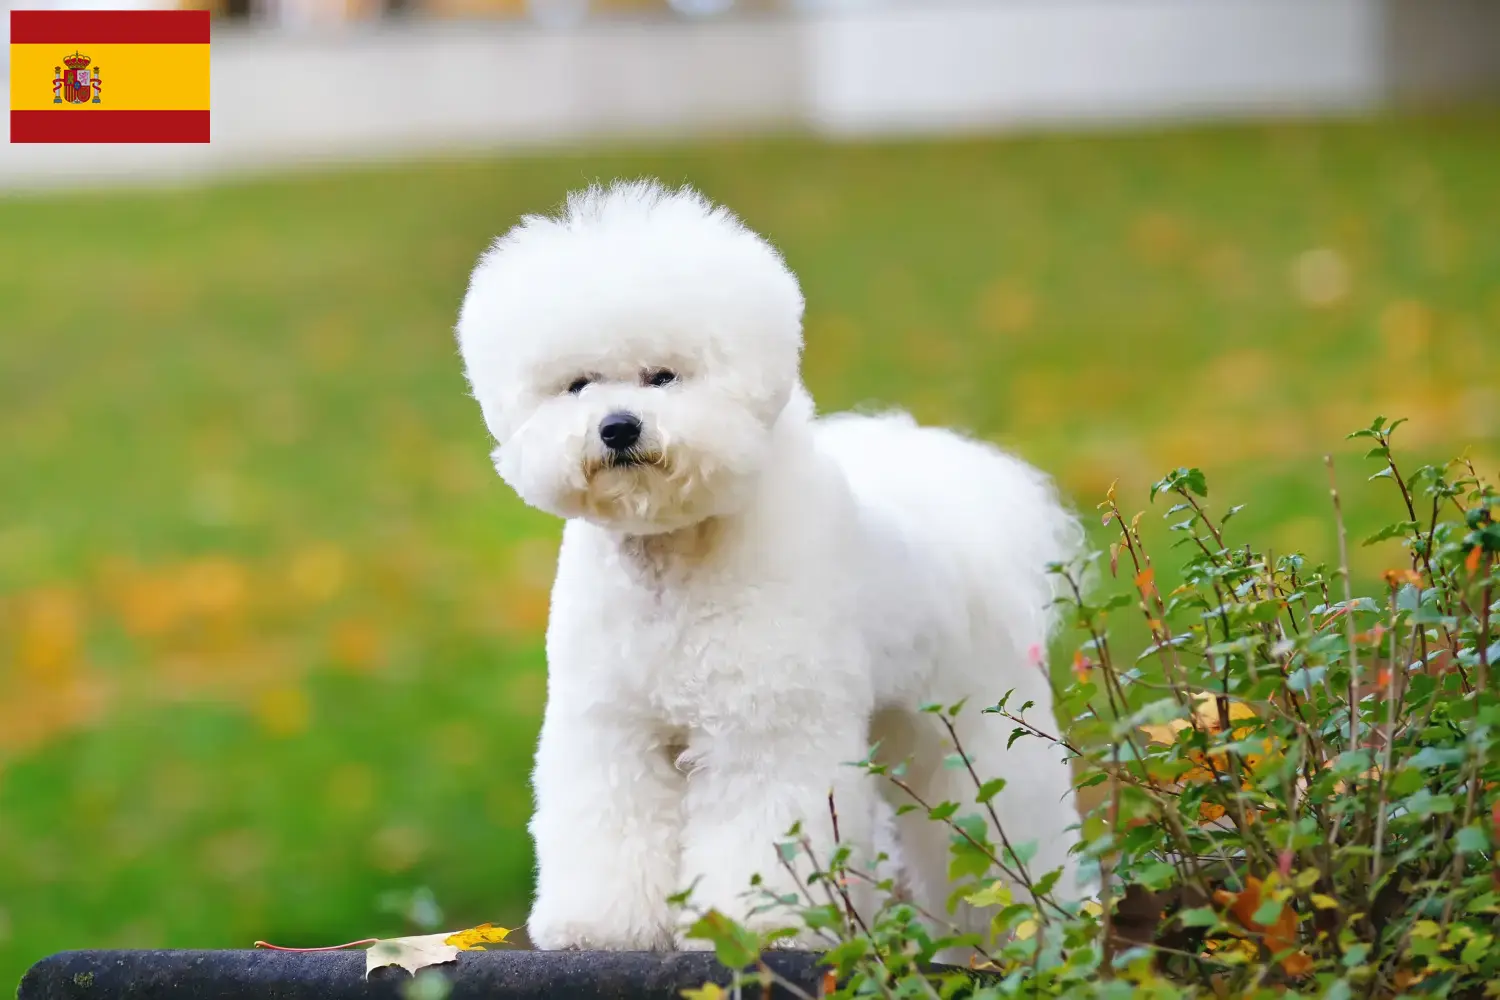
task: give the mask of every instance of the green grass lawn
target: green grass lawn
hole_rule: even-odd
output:
[[[788,140],[359,170],[179,191],[0,200],[0,983],[47,952],[68,947],[320,944],[408,929],[378,904],[382,893],[430,886],[452,926],[522,920],[529,881],[527,769],[545,689],[541,637],[558,525],[522,507],[491,473],[478,409],[466,397],[450,329],[471,263],[490,237],[586,181],[641,174],[694,183],[769,235],[803,278],[809,304],[806,379],[824,409],[884,401],[1003,442],[1052,471],[1086,511],[1114,479],[1132,505],[1168,466],[1202,464],[1216,503],[1249,502],[1235,531],[1325,557],[1334,551],[1321,453],[1334,448],[1347,484],[1371,472],[1341,436],[1379,412],[1413,418],[1400,434],[1419,459],[1446,457],[1466,445],[1491,474],[1500,462],[1500,114],[1445,119],[926,144],[835,146]],[[1347,500],[1355,538],[1396,517],[1379,483]],[[1355,568],[1367,576],[1400,560],[1389,549],[1357,549]]]

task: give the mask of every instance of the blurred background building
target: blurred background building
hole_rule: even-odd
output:
[[[8,148],[0,161],[0,182],[37,185],[87,177],[163,176],[334,158],[485,150],[582,140],[784,131],[850,136],[1172,120],[1365,113],[1389,106],[1446,102],[1500,88],[1500,5],[1483,0],[583,0],[196,0],[219,15],[213,50],[214,143],[208,148],[116,147],[84,157],[54,147]],[[99,0],[50,0],[53,6],[82,6]]]

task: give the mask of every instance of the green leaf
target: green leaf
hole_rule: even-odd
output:
[[[949,801],[941,803],[928,810],[928,817],[930,820],[939,821],[945,820],[953,816],[957,811],[958,807],[958,803]]]
[[[1493,942],[1492,935],[1485,933],[1476,936],[1465,945],[1460,955],[1460,960],[1463,964],[1472,966],[1478,962],[1482,956],[1486,954]]]
[[[1034,916],[1035,911],[1033,907],[1027,904],[1017,903],[1002,908],[992,919],[992,926],[1003,931],[1009,931],[1017,924]]]
[[[1324,683],[1327,671],[1327,667],[1317,666],[1318,667],[1299,668],[1290,672],[1287,678],[1287,685],[1290,690],[1299,694],[1307,692],[1313,688]]]
[[[997,778],[982,783],[977,792],[976,799],[979,803],[987,803],[1007,785],[1005,779]]]
[[[1407,761],[1407,765],[1425,770],[1433,770],[1458,764],[1462,762],[1465,755],[1463,749],[1434,747],[1430,746],[1422,749],[1410,757]]]
[[[1035,880],[1032,892],[1037,897],[1045,897],[1053,888],[1059,880],[1062,874],[1062,869],[1054,869]]]
[[[962,838],[957,838],[950,846],[949,881],[957,881],[966,877],[979,877],[985,875],[991,867],[991,861],[987,855]]]
[[[1398,591],[1396,599],[1396,606],[1398,611],[1414,612],[1420,607],[1421,597],[1421,591],[1414,585],[1409,583],[1403,585]]]
[[[968,894],[964,897],[967,902],[976,907],[1007,906],[1014,902],[1013,892],[1007,884],[1001,880],[997,879],[987,885],[983,886]]]
[[[1413,612],[1410,621],[1413,625],[1434,625],[1454,628],[1457,624],[1457,617],[1444,615],[1434,607],[1423,605]]]
[[[803,908],[801,912],[802,918],[808,927],[815,930],[820,929],[841,927],[843,914],[833,902],[816,906]]]
[[[1388,525],[1363,540],[1362,545],[1368,546],[1397,537],[1402,537],[1414,533],[1418,530],[1417,522],[1407,520]]]
[[[1454,799],[1448,795],[1434,795],[1427,788],[1423,788],[1414,794],[1401,801],[1401,805],[1409,812],[1416,816],[1424,818],[1439,813],[1445,814],[1453,812],[1455,807]]]
[[[1266,927],[1272,926],[1280,916],[1284,907],[1283,903],[1274,899],[1267,899],[1258,907],[1252,916],[1252,921]]]
[[[687,938],[707,941],[713,944],[716,955],[721,964],[733,969],[742,969],[754,962],[759,952],[755,935],[718,911],[713,909],[692,925],[686,933]]]
[[[1373,764],[1370,750],[1360,749],[1341,752],[1334,758],[1329,771],[1337,777],[1345,778],[1359,775],[1369,770]]]
[[[1150,490],[1150,497],[1153,501],[1157,495],[1163,492],[1174,490],[1190,491],[1203,497],[1207,496],[1206,480],[1202,471],[1196,468],[1178,468],[1153,485]]]
[[[825,963],[841,970],[851,969],[854,963],[869,953],[871,946],[869,939],[862,936],[856,936],[844,940],[824,954],[823,959]]]
[[[1453,839],[1454,849],[1460,854],[1474,854],[1486,852],[1490,847],[1489,837],[1481,826],[1470,826],[1459,829]]]
[[[1146,703],[1130,715],[1126,729],[1132,729],[1145,725],[1160,725],[1187,718],[1189,713],[1187,708],[1172,698],[1163,698]]]
[[[1396,797],[1402,797],[1410,795],[1423,785],[1425,778],[1419,769],[1411,768],[1403,768],[1391,776],[1388,789],[1390,795]]]
[[[967,813],[953,819],[953,825],[956,829],[952,835],[954,841],[963,840],[962,834],[967,834],[968,838],[983,845],[988,845],[988,827],[983,817],[975,813]]]
[[[1253,623],[1262,624],[1273,622],[1279,617],[1280,611],[1279,605],[1274,601],[1261,601],[1251,605],[1248,614],[1248,620]]]
[[[1184,928],[1206,928],[1216,926],[1220,923],[1220,917],[1209,907],[1197,907],[1184,910],[1177,914],[1177,919]]]
[[[1177,869],[1172,865],[1165,862],[1155,861],[1146,864],[1136,869],[1133,880],[1144,888],[1155,891],[1165,888],[1177,878]]]
[[[1039,846],[1037,841],[1027,841],[1013,845],[1013,849],[1006,851],[1006,855],[1011,858],[1019,865],[1024,865],[1030,862],[1037,852]]]

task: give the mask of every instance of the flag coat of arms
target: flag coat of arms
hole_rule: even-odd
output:
[[[10,12],[10,142],[70,143],[91,142],[208,142],[210,138],[210,14],[205,10],[14,10]]]

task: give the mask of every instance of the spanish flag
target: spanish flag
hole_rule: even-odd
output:
[[[203,10],[12,10],[11,15],[10,76],[10,136],[13,143],[209,142],[210,138],[210,14]]]

